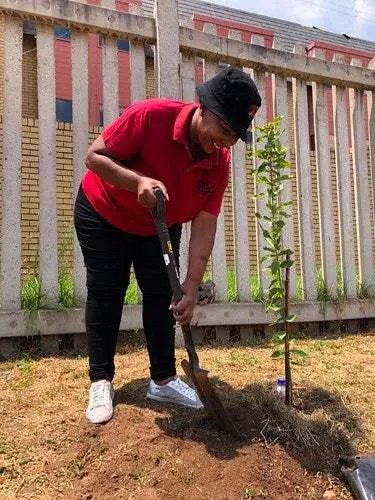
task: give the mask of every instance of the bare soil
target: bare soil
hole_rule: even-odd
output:
[[[117,373],[115,381],[115,415],[110,423],[100,426],[89,425],[84,416],[89,384],[87,376],[87,357],[67,354],[58,357],[22,356],[16,360],[0,363],[0,498],[34,499],[113,499],[299,499],[352,498],[341,477],[337,461],[340,456],[370,451],[375,448],[375,406],[374,385],[375,335],[354,335],[350,336],[298,341],[298,347],[308,353],[308,358],[293,367],[296,406],[288,408],[274,395],[273,388],[277,376],[283,373],[282,361],[271,360],[272,347],[264,342],[254,342],[250,345],[212,346],[199,348],[200,363],[210,371],[213,383],[245,438],[244,442],[237,442],[214,427],[204,412],[157,404],[145,400],[149,361],[142,346],[125,347],[116,357]],[[178,363],[185,357],[185,350],[177,350]]]

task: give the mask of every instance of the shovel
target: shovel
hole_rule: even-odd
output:
[[[192,381],[207,412],[219,428],[223,429],[237,439],[242,439],[242,438],[217,395],[208,378],[208,371],[199,367],[199,360],[195,348],[190,327],[189,325],[183,325],[182,330],[184,339],[185,347],[188,353],[189,361],[183,360],[181,365],[185,373]],[[162,191],[158,187],[154,191],[157,201],[156,207],[152,211],[153,216],[157,232],[160,242],[174,300],[177,304],[183,297],[183,292],[180,284],[167,225],[165,221],[165,203]]]

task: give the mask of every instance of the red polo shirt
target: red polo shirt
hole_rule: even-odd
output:
[[[227,149],[221,148],[197,163],[193,162],[188,146],[188,133],[192,116],[198,104],[158,99],[152,99],[136,103],[127,108],[124,113],[103,131],[102,136],[105,144],[111,155],[126,166],[152,178],[162,181],[166,187],[170,199],[166,204],[166,219],[168,225],[190,221],[202,210],[217,216],[220,211],[224,192],[228,182],[229,174],[230,155]],[[101,216],[115,227],[127,232],[140,235],[148,235],[155,234],[155,227],[149,211],[138,204],[136,194],[114,186],[103,180],[91,171],[87,171],[82,181],[83,190],[92,205]]]

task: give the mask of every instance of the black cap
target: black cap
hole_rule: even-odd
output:
[[[248,129],[256,112],[261,105],[261,98],[254,82],[249,75],[241,70],[231,66],[228,66],[218,74],[202,84],[197,86],[197,92],[200,102],[211,112],[220,118],[234,130],[245,143],[251,142],[252,136]]]

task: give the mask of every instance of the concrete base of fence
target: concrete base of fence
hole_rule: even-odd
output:
[[[59,352],[61,339],[60,335],[42,335],[40,339],[40,348],[43,353],[48,354],[55,354]]]
[[[87,355],[87,338],[85,333],[70,333],[61,335],[52,334],[23,337],[0,337],[0,361],[16,358],[20,353],[29,351],[38,352],[43,355],[54,355],[64,352],[71,352]],[[241,344],[246,346],[263,341],[269,341],[275,330],[267,325],[234,325],[226,327],[216,326],[192,326],[192,333],[195,346],[213,343],[217,345],[226,345]],[[293,323],[291,331],[296,334],[301,333],[311,337],[319,338],[346,333],[351,334],[375,330],[375,319],[365,320],[350,320],[327,322]],[[143,330],[127,330],[119,332],[117,347],[117,353],[126,353],[133,347],[146,349],[146,343]],[[185,347],[182,332],[179,328],[176,334],[176,347]]]
[[[13,339],[15,338],[0,338],[0,361],[10,359],[14,357],[18,354],[20,347],[20,340],[19,338]]]
[[[0,311],[0,337],[17,337],[41,335],[59,335],[85,333],[84,310],[80,309],[26,311]],[[265,314],[263,304],[253,303],[244,303],[226,304],[217,303],[204,306],[196,306],[192,326],[205,327],[212,326],[223,327],[222,334],[224,339],[229,335],[226,329],[230,326],[236,325],[256,328],[260,325],[268,325],[273,319],[272,315]],[[332,303],[306,302],[291,305],[291,314],[296,314],[298,322],[309,324],[319,322],[371,319],[375,321],[375,300],[343,300]],[[124,307],[120,330],[142,330],[141,305]],[[263,335],[268,333],[268,326]],[[182,337],[178,335],[180,341]]]

